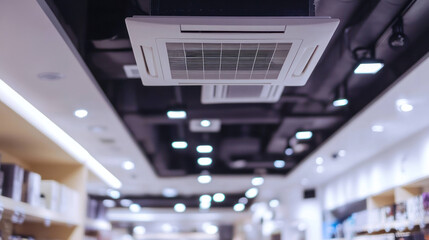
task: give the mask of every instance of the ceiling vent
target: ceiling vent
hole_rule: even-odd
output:
[[[298,18],[280,17],[153,17],[137,17],[127,18],[126,22],[138,68],[144,85],[200,85],[229,84],[301,86],[305,84],[324,51],[340,20],[326,17],[302,17]]]
[[[228,103],[255,103],[259,102],[262,103],[277,102],[281,96],[283,91],[284,86],[272,85],[206,85],[202,87],[201,103],[205,104]]]

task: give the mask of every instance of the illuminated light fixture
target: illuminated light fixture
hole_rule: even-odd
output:
[[[197,146],[196,150],[198,151],[196,152],[203,153],[211,153],[213,151],[213,147],[210,145],[200,145],[198,146]]]
[[[171,119],[184,119],[188,116],[187,115],[186,111],[182,110],[171,110],[167,112],[167,117]]]
[[[247,204],[248,203],[248,199],[245,197],[241,197],[238,202],[243,204]]]
[[[88,111],[84,109],[79,109],[75,111],[74,114],[76,117],[80,118],[84,118],[88,116]]]
[[[212,164],[212,159],[208,157],[199,157],[197,161],[200,166],[208,166]]]
[[[121,194],[120,193],[119,191],[113,189],[109,189],[108,188],[107,193],[111,198],[115,199],[119,199]]]
[[[319,174],[324,172],[325,169],[324,168],[322,165],[318,165],[320,166],[317,166],[316,170],[318,174],[319,172]]]
[[[317,157],[316,160],[316,164],[318,165],[322,165],[324,161],[325,160],[321,157]]]
[[[122,164],[122,168],[126,170],[131,170],[135,168],[135,164],[131,161],[124,161]]]
[[[206,224],[203,224],[202,228],[205,233],[208,234],[212,235],[218,233],[218,227],[214,225],[208,223],[204,223]]]
[[[174,198],[174,197],[178,196],[178,193],[177,189],[171,188],[164,188],[162,192],[162,195],[167,198]]]
[[[339,150],[338,152],[338,156],[341,157],[345,157],[346,155],[346,150]]]
[[[293,148],[289,147],[288,146],[285,150],[285,155],[289,156],[293,155],[294,151]]]
[[[163,224],[161,227],[163,232],[167,232],[168,233],[173,231],[173,226],[171,224],[167,223]]]
[[[273,199],[269,201],[269,205],[271,208],[275,208],[279,206],[280,204],[279,200],[275,199]]]
[[[122,185],[118,178],[117,178],[105,168],[84,148],[77,142],[59,127],[19,94],[0,79],[0,100],[19,115],[50,139],[79,162],[87,166],[91,171],[108,185],[113,188],[119,189]]]
[[[371,128],[372,131],[378,133],[380,133],[384,131],[384,126],[380,125],[373,125]]]
[[[343,98],[339,98],[341,99],[335,99],[333,102],[333,106],[336,107],[346,106],[348,104],[348,100]]]
[[[301,140],[307,140],[312,138],[313,134],[311,131],[298,131],[295,135],[296,139]]]
[[[217,193],[213,195],[213,201],[218,202],[223,202],[225,199],[225,195],[222,193]]]
[[[137,213],[141,211],[141,206],[138,204],[134,203],[129,206],[129,210],[134,213]]]
[[[133,203],[132,200],[128,199],[121,199],[120,201],[120,205],[123,207],[128,207]]]
[[[242,203],[238,203],[234,205],[233,210],[237,212],[240,212],[244,210],[245,209],[245,205]]]
[[[211,206],[211,201],[206,201],[204,202],[200,202],[199,207],[201,209],[205,210],[210,208]]]
[[[400,99],[396,101],[396,105],[398,110],[401,112],[408,112],[412,111],[414,107],[409,103],[407,99]]]
[[[212,198],[210,195],[201,195],[199,199],[200,202],[211,202]]]
[[[248,189],[245,193],[245,196],[250,199],[253,198],[255,198],[258,194],[258,189],[256,188],[252,188]]]
[[[133,234],[136,235],[144,235],[146,233],[146,229],[142,226],[135,226],[133,229]]]
[[[200,125],[203,127],[210,127],[211,125],[211,121],[209,120],[201,120]]]
[[[334,99],[332,103],[333,106],[336,107],[342,107],[348,105],[349,102],[347,98],[347,81],[346,81],[343,83],[337,88]]]
[[[182,213],[186,211],[186,205],[182,203],[178,203],[174,205],[174,211],[180,213]]]
[[[264,178],[262,177],[255,177],[253,178],[252,178],[251,182],[253,186],[259,186],[263,184],[264,182]]]
[[[102,201],[104,207],[105,206],[107,208],[112,208],[116,206],[116,204],[114,200],[108,199],[106,199]]]
[[[355,74],[375,74],[379,71],[384,67],[384,63],[380,60],[374,59],[361,59],[355,68],[354,71]]]
[[[284,160],[275,160],[274,163],[274,167],[277,168],[284,168],[286,164]]]
[[[208,173],[204,172],[199,176],[198,175],[198,179],[197,179],[199,183],[203,184],[207,184],[211,182],[212,178]]]
[[[171,146],[175,149],[186,149],[188,145],[186,141],[175,141],[173,142],[172,142]]]

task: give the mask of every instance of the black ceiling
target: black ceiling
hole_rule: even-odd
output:
[[[364,1],[328,0],[309,1],[273,1],[248,1],[243,6],[243,1],[236,0],[220,1],[186,0],[111,0],[97,1],[53,0],[50,4],[110,101],[151,163],[156,173],[161,177],[182,176],[199,173],[206,168],[212,174],[251,174],[255,173],[286,174],[354,115],[389,86],[414,63],[428,51],[429,29],[429,0],[368,0]],[[140,79],[128,79],[122,66],[135,64],[124,21],[130,15],[156,15],[243,15],[266,16],[301,15],[329,16],[342,20],[323,57],[305,86],[301,87],[286,87],[279,102],[271,104],[223,104],[201,105],[201,86],[181,87],[157,87],[143,86]],[[356,61],[352,51],[358,48],[374,48],[377,58],[385,60],[385,67],[377,75],[354,75],[352,71]],[[214,133],[196,133],[189,130],[189,119],[216,118],[222,121],[221,131]],[[409,41],[406,46],[396,49],[389,47],[388,38],[391,34],[391,27],[399,18],[403,17],[404,29]],[[200,155],[194,150],[198,144],[211,144],[215,151],[207,156],[213,157],[214,163],[211,167],[201,167],[195,162]],[[347,83],[349,105],[341,108],[332,107],[332,103],[336,90],[342,83]],[[166,110],[180,107],[186,109],[188,116],[184,121],[167,119]],[[293,138],[297,130],[311,130],[315,134],[311,140],[299,141]],[[173,150],[170,143],[176,140],[185,140],[190,144],[186,150]],[[295,155],[289,156],[283,154],[288,141],[295,149]],[[287,165],[280,169],[274,168],[273,161],[277,159],[284,159]],[[241,159],[247,160],[247,165],[238,167],[232,163]]]

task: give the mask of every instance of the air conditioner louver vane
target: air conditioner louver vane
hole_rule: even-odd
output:
[[[215,84],[230,85],[267,85],[300,86],[305,84],[325,49],[339,22],[337,19],[308,17],[297,18],[281,17],[153,17],[134,17],[126,19],[127,26],[138,68],[144,85],[211,85]]]

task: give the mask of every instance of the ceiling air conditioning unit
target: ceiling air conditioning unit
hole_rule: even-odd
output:
[[[204,85],[202,87],[201,102],[204,104],[212,104],[235,103],[268,103],[277,102],[280,98],[282,94],[284,86],[274,85]]]
[[[339,23],[339,19],[332,19],[328,17],[159,17],[155,16],[145,17],[139,16],[125,19],[127,26],[138,68],[144,85],[202,85],[225,84],[230,85],[268,85],[301,86],[305,84],[320,58]]]

